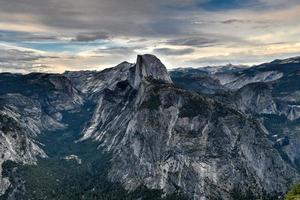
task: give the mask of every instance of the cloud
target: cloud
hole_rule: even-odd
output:
[[[98,40],[105,40],[110,38],[110,37],[107,33],[101,32],[95,32],[91,33],[82,33],[77,35],[72,41],[86,42],[90,42]]]
[[[122,54],[132,52],[134,51],[134,47],[129,48],[131,47],[119,46],[115,46],[117,47],[112,47],[97,49],[92,52],[97,53],[103,53],[108,54],[106,53]]]
[[[59,57],[53,56],[44,56],[37,53],[33,51],[23,51],[15,49],[1,49],[0,52],[0,62],[27,62],[36,61],[42,59],[48,59],[57,58]]]
[[[57,41],[62,39],[58,36],[51,34],[28,34],[24,37],[23,37],[25,41]]]
[[[224,24],[228,24],[243,23],[250,23],[261,24],[265,24],[269,23],[265,21],[261,21],[246,19],[228,19],[226,20],[220,21],[220,23]]]
[[[195,51],[193,50],[195,49],[190,48],[180,49],[162,48],[156,48],[158,49],[154,49],[154,51],[155,55],[156,53],[158,54],[170,56],[175,56],[173,55],[177,56],[189,54]]]
[[[222,34],[212,33],[201,33],[201,32],[196,36],[189,36],[168,40],[164,42],[164,43],[168,45],[177,46],[182,46],[199,48],[203,49],[204,48],[214,47],[228,45],[226,46],[245,45],[250,45],[254,43],[253,41],[250,42],[246,39],[242,38],[238,36]]]
[[[17,48],[6,46],[4,46],[0,45],[0,71],[2,72],[7,71],[18,72],[25,73],[23,72],[42,71],[48,71],[52,69],[53,67],[48,66],[41,64],[44,60],[59,59],[59,57],[57,56],[43,55],[43,54],[39,52],[21,48]]]
[[[300,47],[293,45],[299,43],[300,33],[300,2],[296,0],[247,0],[243,1],[237,0],[151,0],[87,0],[83,1],[65,0],[49,0],[45,1],[37,0],[0,0],[0,45],[6,44],[17,47],[27,48],[26,50],[18,48],[14,51],[6,49],[1,58],[2,66],[15,66],[28,66],[28,70],[34,70],[33,66],[48,66],[50,71],[62,71],[63,69],[100,68],[114,65],[125,60],[135,59],[135,54],[146,53],[156,53],[162,56],[172,66],[178,65],[183,66],[189,66],[191,61],[206,57],[206,61],[212,63],[219,63],[218,57],[232,55],[236,58],[240,56],[239,61],[243,63],[253,62],[254,60],[251,54],[234,54],[238,52],[262,52],[280,48],[280,53],[286,55],[285,52],[295,53]],[[264,54],[266,59],[271,58]]]
[[[217,45],[216,44],[220,41],[216,38],[209,38],[209,36],[207,37],[189,37],[176,39],[170,40],[169,39],[166,43],[170,45],[181,46],[188,46],[205,47]]]
[[[288,52],[283,48],[282,47],[276,48],[278,49],[268,50],[271,46],[264,48],[263,48],[258,51],[245,51],[241,49],[241,50],[235,52],[227,53],[220,53],[219,55],[215,56],[209,56],[192,59],[189,61],[190,65],[195,66],[219,65],[225,65],[230,63],[233,64],[243,64],[252,65],[259,64],[264,62],[268,62],[272,61],[276,59],[282,59],[290,57],[299,56],[300,52],[300,48],[294,48],[292,51]]]
[[[50,42],[60,41],[64,41],[65,39],[65,37],[64,36],[52,33],[40,33],[30,32],[12,31],[6,31],[0,30],[0,41],[11,42],[45,42],[52,41]]]

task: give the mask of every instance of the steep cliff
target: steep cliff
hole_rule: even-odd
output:
[[[118,83],[114,89],[105,89],[101,95],[92,119],[83,132],[83,140],[92,139],[98,141],[100,145],[113,155],[112,162],[112,167],[109,173],[109,178],[113,181],[120,181],[128,190],[133,190],[142,185],[152,189],[161,189],[168,193],[181,191],[194,199],[234,199],[237,192],[245,198],[264,197],[268,196],[274,198],[286,191],[288,186],[295,180],[299,178],[296,170],[285,163],[277,151],[268,140],[266,133],[258,122],[235,109],[233,105],[227,105],[211,98],[174,87],[162,64],[151,57],[151,64],[142,62],[139,56],[137,64],[131,70],[135,75],[129,74],[128,79]],[[142,65],[147,73],[136,73]],[[162,68],[162,73],[156,73],[158,68]],[[135,82],[131,82],[133,75]],[[156,63],[155,68],[152,63]],[[147,78],[151,74],[151,79]]]
[[[297,164],[299,145],[296,133],[292,133],[287,137],[287,133],[275,134],[272,128],[276,124],[273,120],[277,119],[281,128],[286,128],[288,123],[293,123],[287,130],[297,130],[297,116],[298,88],[291,85],[292,81],[297,82],[298,71],[294,68],[282,71],[271,65],[250,69],[214,70],[210,68],[201,72],[197,70],[172,72],[172,79],[166,68],[159,59],[152,55],[139,55],[135,64],[124,62],[113,68],[106,69],[99,72],[95,71],[67,72],[63,74],[0,74],[0,134],[1,164],[8,160],[21,164],[18,169],[27,172],[20,175],[26,188],[20,191],[36,199],[53,196],[58,199],[62,196],[76,198],[86,195],[99,197],[107,179],[116,187],[120,185],[131,192],[124,192],[119,198],[130,199],[139,199],[144,197],[139,195],[135,197],[127,195],[144,188],[148,191],[162,191],[167,194],[183,194],[192,199],[254,199],[258,198],[271,199],[280,199],[292,183],[300,180]],[[230,74],[241,81],[248,77],[245,85],[234,82],[240,87],[232,89],[217,77],[223,73]],[[284,76],[275,78],[261,78],[261,74],[267,71],[275,71]],[[1,177],[2,193],[9,187],[8,179]],[[44,176],[42,180],[32,176],[28,171]],[[66,196],[58,193],[65,187],[69,189]],[[22,167],[22,164],[39,164],[35,167]],[[18,199],[16,195],[8,194],[13,199]],[[183,77],[187,82],[178,84]],[[35,191],[36,186],[42,191]],[[286,90],[289,95],[283,95]],[[84,180],[80,172],[84,174]]]
[[[35,74],[24,75],[14,74],[1,74],[0,77],[0,134],[0,150],[1,154],[0,161],[1,166],[0,171],[2,173],[2,164],[6,161],[13,161],[17,163],[28,164],[35,164],[39,157],[45,158],[47,156],[43,150],[43,145],[38,142],[38,137],[47,131],[62,130],[66,128],[67,124],[62,124],[62,112],[79,109],[82,103],[82,99],[76,90],[71,86],[71,82],[67,79],[59,75]],[[11,185],[7,178],[3,178],[0,172],[0,192],[2,195],[8,188]]]

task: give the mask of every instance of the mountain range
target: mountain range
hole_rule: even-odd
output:
[[[177,68],[169,71],[155,55],[138,55],[136,63],[123,62],[115,67],[99,71],[68,71],[62,74],[50,74],[42,73],[20,74],[4,73],[0,74],[0,169],[0,199],[190,199],[201,200],[222,199],[226,200],[245,199],[282,199],[287,190],[300,179],[300,58],[296,57],[249,67],[232,65],[220,67],[190,68]]]

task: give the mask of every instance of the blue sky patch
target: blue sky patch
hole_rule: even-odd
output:
[[[217,11],[233,9],[245,8],[250,7],[256,4],[257,2],[257,0],[211,0],[207,2],[199,4],[200,7],[207,10],[213,11]]]

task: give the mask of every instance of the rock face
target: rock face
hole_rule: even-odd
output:
[[[38,131],[38,127],[36,127],[36,124],[29,125],[31,118],[27,116],[31,114],[35,115],[38,110],[32,110],[37,108],[28,106],[23,109],[29,109],[22,115],[17,112],[16,108],[10,107],[1,107],[0,114],[0,142],[1,140],[0,149],[1,154],[0,165],[2,166],[3,162],[8,160],[30,164],[34,164],[37,156],[46,157],[45,153],[43,151],[35,142],[30,135],[34,135]],[[0,193],[3,194],[10,184],[9,180],[6,178],[2,178],[2,167],[0,169]]]
[[[93,99],[93,98],[97,99],[97,95],[103,92],[104,89],[114,89],[117,83],[128,79],[130,73],[130,69],[135,65],[133,64],[125,62],[124,62],[120,64],[113,68],[106,69],[102,71],[99,72],[95,71],[91,71],[69,72],[65,72],[64,75],[75,85],[77,89],[89,99]]]
[[[41,146],[36,140],[39,135],[46,131],[53,130],[64,129],[66,125],[61,122],[62,116],[62,112],[78,109],[82,103],[82,99],[79,95],[77,90],[72,86],[70,81],[60,75],[34,74],[25,75],[25,76],[13,74],[0,74],[0,151],[1,155],[0,160],[0,166],[7,160],[25,164],[35,164],[38,157],[47,157]],[[3,194],[10,184],[7,178],[0,177],[0,193]],[[2,166],[0,170],[2,173]]]
[[[172,83],[172,81],[165,67],[161,62],[159,59],[152,55],[139,55],[137,58],[136,67],[135,65],[134,88],[138,88],[142,82],[148,79],[153,79],[157,81],[161,81],[167,83]]]
[[[83,123],[81,140],[73,141],[79,144],[88,140],[96,142],[98,147],[111,155],[108,177],[110,181],[121,183],[124,188],[133,191],[143,186],[150,189],[159,189],[167,193],[182,193],[191,199],[222,199],[226,200],[243,199],[279,199],[289,186],[300,179],[297,162],[300,150],[298,136],[294,133],[274,134],[272,128],[276,122],[270,121],[278,118],[280,127],[291,132],[297,130],[299,89],[291,83],[297,83],[298,70],[295,62],[276,62],[245,69],[234,67],[217,70],[210,68],[203,70],[193,69],[186,71],[172,71],[170,76],[161,61],[153,55],[139,55],[135,64],[124,62],[115,67],[98,72],[67,72],[62,75],[56,74],[31,74],[27,75],[7,74],[0,74],[0,150],[3,154],[0,163],[10,160],[22,163],[34,164],[38,157],[47,157],[43,150],[43,146],[35,140],[50,130],[62,130],[71,124],[65,124],[63,118],[82,111],[83,107],[93,114]],[[0,177],[1,192],[5,191],[9,184],[8,180]],[[75,152],[70,152],[64,159],[80,161]],[[283,63],[288,63],[289,68],[277,68]],[[184,79],[184,84],[178,84]],[[85,160],[80,160],[81,166]],[[99,153],[95,150],[95,157]],[[292,121],[293,126],[288,125]]]
[[[193,91],[204,94],[215,94],[219,92],[227,91],[226,87],[225,87],[221,84],[219,80],[218,80],[212,76],[211,77],[210,71],[205,71],[202,69],[198,69],[188,68],[186,69],[176,69],[172,71],[170,71],[170,74],[175,85],[178,87]]]
[[[268,134],[269,139],[280,152],[283,158],[294,165],[299,171],[300,167],[299,161],[300,141],[299,133],[300,127],[299,116],[300,95],[299,91],[300,85],[299,79],[300,75],[300,61],[299,57],[282,60],[276,60],[270,63],[265,63],[257,66],[236,70],[228,70],[210,69],[206,76],[219,80],[220,84],[227,89],[220,91],[214,89],[216,98],[226,99],[236,104],[236,107],[249,115],[253,115],[261,121],[265,127]],[[184,88],[199,92],[203,92],[198,88],[195,89],[195,82],[192,78],[188,80],[192,83]],[[186,77],[190,74],[203,74],[204,69],[193,69],[193,72],[186,72],[184,76]],[[224,90],[226,95],[224,96]]]
[[[236,98],[237,98],[238,107],[245,112],[249,112],[263,114],[274,114],[278,113],[278,109],[277,106],[272,97],[272,93],[271,89],[269,85],[265,83],[257,82],[259,83],[252,83],[245,86],[239,90],[238,90]]]
[[[1,96],[0,99],[1,104],[0,108],[0,132],[1,136],[0,140],[1,142],[0,149],[1,155],[0,164],[2,165],[4,161],[10,160],[12,161],[26,163],[30,164],[34,164],[37,156],[46,157],[45,153],[43,151],[35,142],[33,138],[35,136],[39,133],[42,127],[41,118],[41,112],[40,108],[36,106],[34,102],[27,98],[23,96],[14,94],[8,94],[10,95]],[[0,177],[0,191],[2,195],[10,184],[7,178]],[[7,101],[8,100],[10,104],[7,103],[3,104],[3,101]],[[2,167],[0,171],[2,175]],[[22,111],[19,109],[22,108]]]
[[[83,132],[83,140],[91,139],[95,140],[109,152],[113,154],[112,167],[109,173],[110,180],[121,182],[128,190],[133,190],[142,185],[152,189],[161,189],[168,193],[181,191],[193,199],[234,199],[237,192],[244,198],[249,198],[269,196],[275,199],[277,194],[284,192],[290,183],[299,178],[296,170],[286,164],[269,141],[266,134],[261,126],[256,120],[249,118],[241,112],[235,109],[233,105],[229,105],[198,94],[175,88],[170,80],[163,65],[158,61],[153,60],[153,56],[138,57],[138,63],[130,70],[134,72],[134,84],[130,84],[133,75],[129,75],[128,81],[119,82],[113,90],[105,90],[101,96],[92,119]],[[155,69],[149,73],[150,67]],[[150,73],[152,78],[148,79]],[[151,60],[150,65],[147,60]],[[157,63],[154,68],[153,63]]]

